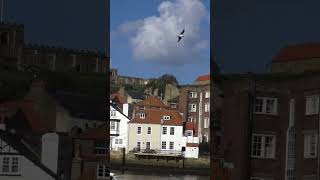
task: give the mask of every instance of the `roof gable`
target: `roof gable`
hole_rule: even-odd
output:
[[[167,107],[163,102],[154,96],[151,96],[146,99],[135,104],[137,106],[147,106],[162,107]]]

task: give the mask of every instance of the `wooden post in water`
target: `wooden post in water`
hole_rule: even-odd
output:
[[[125,169],[125,164],[126,156],[125,158],[126,154],[125,151],[126,153],[125,148],[122,148],[122,156],[123,154],[122,159],[122,173],[124,173]]]
[[[182,166],[184,170],[185,166],[185,157],[183,157],[182,162],[183,160],[182,164],[183,162]]]

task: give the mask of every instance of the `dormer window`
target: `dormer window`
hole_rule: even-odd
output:
[[[145,119],[145,115],[146,117],[145,113],[140,113],[140,117],[141,119]]]
[[[193,131],[191,130],[186,130],[186,136],[193,136]]]
[[[164,117],[163,115],[163,120],[170,120],[172,118],[169,116],[165,115]]]

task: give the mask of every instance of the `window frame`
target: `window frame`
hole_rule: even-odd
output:
[[[193,91],[189,92],[189,98],[197,98],[197,92]]]
[[[170,131],[169,134],[171,135],[175,135],[175,127],[170,127]]]
[[[143,127],[139,126],[137,128],[137,135],[141,135],[142,133],[142,128]]]
[[[167,127],[162,127],[162,133],[163,135],[167,135]],[[166,130],[164,131],[164,130]],[[165,132],[165,133],[164,133]]]
[[[305,114],[306,116],[317,115],[319,112],[319,95],[310,95],[305,97]],[[314,109],[311,109],[312,105],[315,105]],[[315,102],[311,102],[314,100],[315,98]],[[314,103],[316,104],[311,104]]]
[[[258,114],[273,115],[278,115],[278,98],[270,97],[256,97],[254,103],[254,114]],[[270,100],[274,101],[273,108],[273,110],[269,112],[268,111],[268,101],[270,101]],[[257,100],[261,100],[262,102],[261,106],[259,102],[259,106],[257,106]],[[261,111],[257,111],[257,107],[261,108]]]
[[[309,133],[304,133],[304,147],[303,149],[304,159],[312,159],[317,158],[317,154],[318,154],[317,150],[318,146],[318,136],[316,132],[307,132]],[[312,136],[314,138],[313,141],[314,139],[313,145],[314,145],[313,149],[314,147],[314,152],[312,153],[314,153],[312,156],[311,148],[312,150],[311,140]],[[309,143],[308,145],[306,141],[309,141]]]
[[[151,135],[152,133],[152,127],[148,126],[150,127],[147,127],[147,135]],[[149,132],[150,132],[150,133],[149,134]]]
[[[197,104],[193,103],[189,103],[191,104],[188,104],[188,111],[191,112],[197,112]],[[191,108],[190,109],[190,107],[191,107]]]
[[[253,133],[252,136],[251,140],[252,144],[251,149],[251,158],[266,159],[275,159],[276,151],[276,135],[270,134],[263,134]],[[255,137],[260,137],[261,139],[260,151],[260,155],[255,155],[254,152],[258,152],[258,150],[254,150],[255,145],[254,138]],[[266,154],[267,149],[266,144],[266,139],[272,137],[272,154],[268,156]]]

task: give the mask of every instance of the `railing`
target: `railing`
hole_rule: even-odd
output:
[[[110,135],[119,135],[120,131],[121,130],[111,130],[110,128]]]
[[[151,149],[143,149],[136,147],[135,149],[134,147],[133,153],[140,154],[147,154],[162,155],[179,156],[184,156],[184,151],[172,150],[167,150]]]

